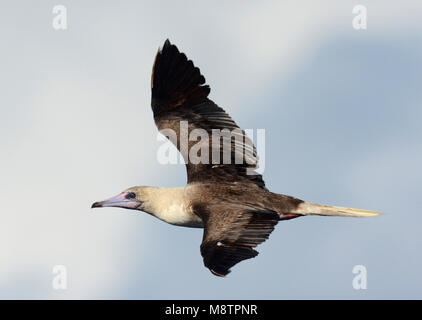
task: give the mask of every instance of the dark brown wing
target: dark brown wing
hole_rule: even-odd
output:
[[[265,241],[273,230],[280,218],[278,214],[274,211],[268,210],[259,210],[242,206],[224,205],[217,206],[206,206],[200,205],[194,206],[195,213],[202,217],[204,224],[204,234],[202,243],[200,247],[205,266],[214,274],[218,276],[225,276],[230,272],[230,268],[241,261],[255,257],[259,253],[253,248]]]
[[[187,168],[188,183],[197,182],[217,182],[221,181],[251,183],[261,188],[266,188],[262,176],[253,171],[257,168],[257,157],[255,148],[252,142],[224,110],[207,98],[211,88],[205,84],[205,79],[184,53],[180,53],[176,46],[174,46],[167,39],[162,49],[157,52],[152,74],[152,107],[155,122],[160,132],[172,141],[183,155]]]

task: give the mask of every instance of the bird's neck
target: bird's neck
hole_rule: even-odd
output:
[[[189,198],[190,186],[186,187],[176,187],[172,188],[160,187],[153,187],[148,190],[148,201],[144,207],[144,211],[153,215],[161,220],[174,225],[190,227],[202,227],[202,222],[200,218],[193,214],[190,204]]]

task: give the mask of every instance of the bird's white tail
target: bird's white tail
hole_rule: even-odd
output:
[[[368,217],[377,216],[381,214],[381,212],[374,211],[370,210],[351,208],[335,206],[323,205],[309,202],[305,202],[301,203],[293,213],[304,215],[310,215],[333,216],[356,217]]]

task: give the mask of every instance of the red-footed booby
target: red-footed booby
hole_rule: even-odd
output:
[[[200,249],[204,264],[216,276],[226,276],[234,265],[243,260],[255,257],[258,253],[254,248],[265,241],[279,221],[310,215],[356,217],[377,216],[379,212],[367,210],[316,204],[285,195],[270,192],[266,187],[261,175],[256,172],[257,161],[251,162],[246,153],[256,159],[256,151],[251,141],[224,110],[208,98],[210,90],[199,70],[177,47],[166,40],[163,47],[157,53],[153,67],[151,83],[152,95],[152,109],[157,127],[163,133],[170,129],[177,134],[177,141],[172,141],[182,154],[186,164],[187,174],[187,186],[172,188],[136,186],[126,190],[116,196],[104,201],[94,203],[91,207],[118,207],[137,210],[146,212],[168,223],[179,226],[205,228]],[[206,148],[200,148],[200,154],[208,161],[191,161],[189,156],[196,141],[182,141],[181,136],[182,122],[187,123],[186,128],[188,135],[195,130],[201,130],[208,134]],[[234,131],[242,139],[229,139],[228,144],[212,143],[214,129]],[[230,151],[229,161],[223,161],[223,153]],[[219,163],[212,156],[216,155],[221,155]],[[238,161],[239,152],[243,156],[242,161]]]

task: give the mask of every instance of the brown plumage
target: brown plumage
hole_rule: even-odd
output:
[[[187,172],[187,186],[178,188],[133,187],[108,200],[94,203],[92,207],[113,206],[145,211],[168,223],[181,226],[204,228],[203,240],[200,247],[205,266],[215,275],[226,276],[234,265],[243,260],[255,257],[258,253],[254,248],[268,238],[278,221],[290,219],[305,215],[344,216],[361,217],[378,215],[378,212],[367,210],[321,205],[301,200],[290,196],[273,193],[267,189],[261,175],[256,172],[258,164],[255,148],[250,140],[225,111],[208,98],[210,89],[199,69],[167,39],[162,49],[158,51],[154,63],[151,82],[152,94],[151,104],[155,122],[159,130],[170,139],[169,130],[176,133],[178,141],[173,141],[185,160]],[[182,141],[181,130],[187,130],[187,137],[197,129],[205,130],[208,138],[206,141]],[[228,130],[234,135],[225,137],[226,144],[221,144],[219,135],[217,141],[213,141],[213,132],[217,130]],[[198,156],[207,161],[196,163],[188,156],[194,147]]]
[[[160,131],[169,129],[180,133],[180,121],[188,121],[188,135],[195,129],[205,129],[210,137],[209,146],[209,164],[194,164],[188,160],[187,153],[197,141],[189,141],[187,148],[181,147],[180,136],[178,136],[177,147],[184,157],[187,167],[188,183],[211,181],[242,182],[251,182],[262,188],[266,187],[260,174],[246,175],[246,168],[256,168],[257,162],[250,164],[245,161],[236,165],[236,153],[245,153],[249,148],[251,157],[256,157],[256,152],[252,142],[225,111],[208,98],[210,90],[209,86],[204,85],[205,79],[198,68],[194,66],[191,60],[187,60],[186,56],[167,40],[162,48],[157,54],[154,64],[152,76],[152,108],[156,125]],[[230,151],[212,143],[212,129],[220,129],[237,130],[244,140],[241,146],[236,147],[234,142],[230,146]],[[230,154],[230,165],[212,164],[212,156],[218,153],[223,161],[225,151]]]

